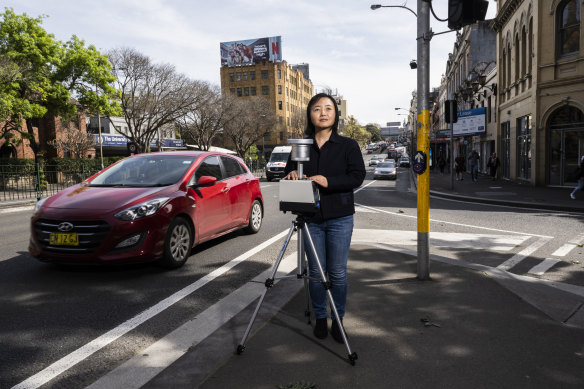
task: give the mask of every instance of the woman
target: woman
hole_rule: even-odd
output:
[[[577,177],[578,181],[577,180],[577,185],[571,193],[570,195],[571,199],[576,199],[575,195],[577,191],[583,189],[584,187],[584,155],[583,155],[580,162],[579,177]]]
[[[354,202],[353,189],[361,185],[366,175],[365,166],[360,148],[357,141],[338,135],[338,108],[333,97],[323,93],[314,96],[308,103],[306,137],[315,140],[310,150],[310,161],[303,163],[304,176],[318,184],[320,195],[320,207],[318,213],[308,221],[307,226],[315,247],[320,263],[332,286],[330,290],[341,322],[339,326],[332,313],[331,335],[339,343],[343,342],[340,326],[344,317],[347,294],[347,261],[353,228]],[[325,339],[328,333],[327,316],[326,289],[322,283],[311,279],[309,285],[312,304],[316,319],[314,334],[318,339]],[[310,277],[320,279],[320,274],[311,250],[307,250]],[[297,170],[291,170],[284,179],[299,180]],[[296,169],[296,163],[287,164],[292,169]]]
[[[492,178],[492,180],[495,180],[496,178],[497,171],[500,164],[500,160],[497,156],[496,152],[493,152],[488,162],[487,167],[489,167],[490,171],[490,175]]]
[[[462,155],[458,155],[455,159],[455,165],[456,179],[461,181],[465,178],[463,178],[463,174],[466,169],[465,163],[465,159]]]

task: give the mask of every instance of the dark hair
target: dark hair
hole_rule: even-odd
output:
[[[312,97],[308,104],[306,113],[307,117],[307,123],[305,131],[305,136],[310,137],[314,136],[316,130],[314,125],[312,122],[310,113],[312,108],[320,98],[327,98],[331,100],[333,104],[335,111],[335,119],[334,123],[332,127],[332,131],[336,133],[338,130],[339,116],[339,112],[338,107],[335,100],[331,95],[324,93],[319,93]]]

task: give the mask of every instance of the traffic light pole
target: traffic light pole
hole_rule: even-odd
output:
[[[429,93],[429,77],[430,63],[429,59],[431,34],[430,29],[430,13],[429,4],[423,0],[417,0],[417,96],[418,118],[417,149],[429,157],[429,146],[431,127],[428,97]],[[422,174],[418,174],[417,197],[417,255],[417,279],[426,280],[430,278],[429,269],[429,231],[430,227],[429,208],[429,198],[430,172],[428,168],[429,162],[426,157],[426,169]]]

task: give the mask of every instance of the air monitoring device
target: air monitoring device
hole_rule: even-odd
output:
[[[311,215],[318,211],[320,204],[320,198],[317,184],[310,180],[302,178],[304,176],[302,163],[310,160],[310,147],[313,143],[313,139],[289,139],[288,143],[292,146],[291,159],[297,162],[297,170],[300,180],[281,180],[279,183],[279,188],[280,210],[286,212],[290,211],[295,214],[300,214]]]

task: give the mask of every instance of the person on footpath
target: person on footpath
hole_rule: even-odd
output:
[[[478,180],[478,170],[479,160],[480,158],[478,152],[475,150],[473,150],[470,155],[469,158],[469,164],[471,172],[471,178],[473,182],[479,181]]]
[[[456,178],[457,182],[458,180],[462,181],[463,179],[463,174],[466,169],[465,162],[465,158],[461,155],[459,154],[455,159],[455,166]]]
[[[440,155],[438,159],[438,164],[440,171],[441,174],[444,174],[445,164],[446,166],[446,161],[442,155]]]
[[[343,343],[341,329],[347,298],[347,263],[354,222],[355,207],[353,190],[361,185],[366,175],[365,165],[358,143],[354,140],[338,134],[339,111],[334,98],[326,93],[319,93],[310,100],[307,107],[307,124],[305,132],[306,138],[315,140],[310,149],[310,160],[303,164],[304,176],[318,184],[320,195],[320,209],[306,224],[313,241],[318,258],[331,286],[330,290],[341,322],[337,323],[331,308],[331,335],[338,343]],[[320,339],[326,338],[328,333],[326,288],[321,282],[313,279],[321,279],[316,261],[311,250],[307,250],[310,280],[309,289],[316,320],[313,334]],[[297,162],[288,163],[285,179],[298,180]]]
[[[495,181],[498,168],[500,165],[500,161],[497,155],[494,151],[488,161],[487,166],[489,168],[489,172],[492,179],[493,181],[494,179]]]
[[[577,191],[583,189],[584,187],[584,154],[581,158],[579,170],[579,177],[577,177],[578,181],[577,180],[577,185],[574,189],[570,194],[571,199],[576,199],[575,195]]]

